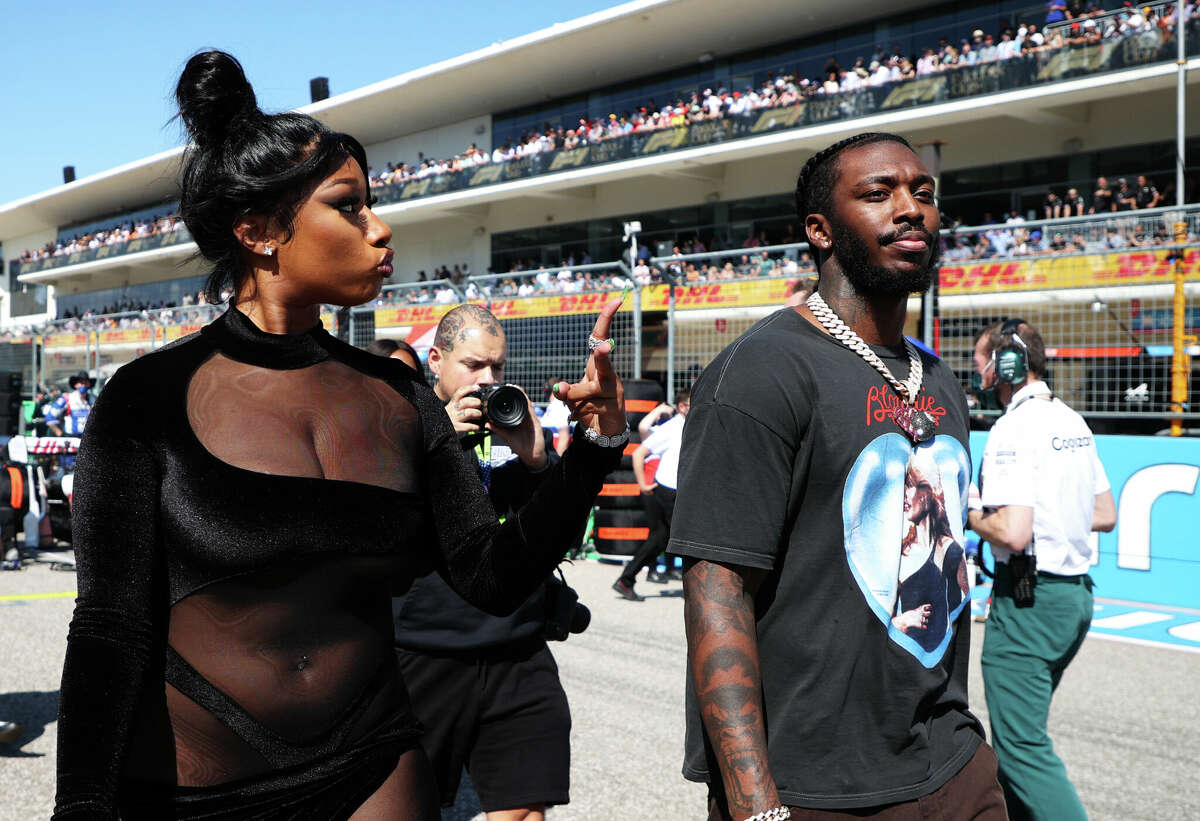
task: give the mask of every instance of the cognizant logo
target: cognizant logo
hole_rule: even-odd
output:
[[[1088,447],[1092,445],[1092,437],[1088,436],[1074,437],[1056,437],[1052,438],[1051,443],[1053,448],[1058,451],[1065,450],[1074,450],[1078,448]]]

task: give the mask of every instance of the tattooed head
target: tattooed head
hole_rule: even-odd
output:
[[[454,350],[455,345],[464,341],[469,328],[477,327],[494,337],[502,337],[503,330],[497,318],[485,307],[474,304],[464,304],[456,307],[443,316],[437,328],[433,345],[446,354]]]
[[[436,330],[434,343],[429,352],[428,365],[437,380],[435,391],[442,399],[448,401],[460,390],[471,386],[503,382],[507,356],[506,338],[500,323],[490,311],[479,305],[465,304],[454,308],[443,317]]]

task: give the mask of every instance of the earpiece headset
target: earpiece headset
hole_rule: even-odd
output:
[[[1011,318],[1004,323],[1000,330],[1001,336],[1010,336],[1011,342],[1005,345],[999,346],[992,352],[992,363],[998,381],[1015,385],[1024,382],[1028,373],[1028,347],[1019,335],[1018,329],[1025,321],[1019,318]]]

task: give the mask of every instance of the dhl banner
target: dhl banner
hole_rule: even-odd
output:
[[[154,334],[149,326],[140,328],[112,329],[98,331],[99,344],[111,344],[151,342]]]
[[[53,334],[47,333],[44,338],[44,344],[46,348],[69,347],[82,347],[89,344],[89,333],[71,333]]]
[[[940,294],[947,295],[1016,292],[1068,288],[1169,283],[1173,281],[1175,264],[1172,251],[1155,250],[1115,254],[1045,257],[1030,259],[979,262],[960,265],[942,265],[940,272]],[[1183,265],[1185,277],[1191,280],[1200,277],[1200,249],[1190,248],[1184,253]]]
[[[189,324],[169,326],[165,328],[165,339],[168,341],[174,341],[197,332],[202,328],[204,323]]]
[[[724,307],[743,307],[780,304],[787,300],[789,279],[738,281],[676,286],[676,310],[687,310]],[[490,309],[500,320],[597,313],[616,291],[575,294],[560,294],[492,301]],[[375,310],[375,328],[390,328],[435,323],[455,305],[451,304],[440,305],[411,305],[381,308]],[[642,310],[666,310],[669,300],[668,287],[663,285],[642,288]],[[630,298],[621,307],[620,311],[632,311],[634,301]]]

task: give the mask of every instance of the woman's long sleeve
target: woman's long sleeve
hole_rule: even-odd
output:
[[[167,608],[163,563],[157,539],[160,468],[150,448],[137,437],[150,398],[116,375],[101,395],[88,420],[77,463],[71,527],[78,568],[78,599],[70,627],[62,683],[58,735],[58,779],[54,819],[116,819],[116,792],[124,757],[154,650],[162,645]]]
[[[483,488],[471,456],[464,453],[440,403],[430,390],[421,407],[428,451],[429,494],[441,554],[449,583],[466,601],[487,612],[502,615],[512,612],[531,595],[560,561],[586,519],[606,475],[618,466],[621,448],[602,448],[580,440],[574,440],[557,464],[549,469],[531,500],[501,525]]]

